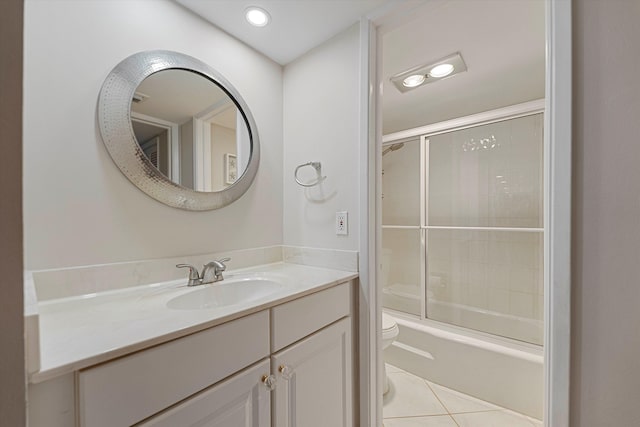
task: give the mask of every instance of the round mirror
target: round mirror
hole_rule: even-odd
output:
[[[259,143],[254,121],[245,103],[235,89],[217,72],[195,58],[169,51],[153,51],[135,54],[118,64],[106,79],[100,94],[98,117],[103,140],[112,158],[123,173],[140,189],[155,199],[171,206],[191,210],[206,210],[219,208],[237,200],[248,188],[256,175],[259,159]]]
[[[176,184],[199,191],[221,191],[234,183],[243,173],[247,165],[250,144],[248,127],[233,100],[225,91],[212,81],[192,71],[168,69],[153,74],[144,79],[137,88],[131,102],[131,123],[136,140],[149,161],[164,175]]]

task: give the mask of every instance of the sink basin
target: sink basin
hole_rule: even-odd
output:
[[[172,299],[167,302],[167,307],[173,309],[189,310],[200,309],[209,309],[251,302],[269,296],[285,289],[287,287],[282,283],[269,279],[255,278],[226,281],[203,285],[198,289]]]

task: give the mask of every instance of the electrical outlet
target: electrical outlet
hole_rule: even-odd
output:
[[[336,212],[336,216],[335,227],[336,235],[348,235],[348,211],[343,211],[341,212]]]

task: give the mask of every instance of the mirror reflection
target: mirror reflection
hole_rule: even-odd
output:
[[[176,184],[198,191],[213,192],[222,190],[234,183],[243,173],[248,163],[251,148],[249,131],[244,117],[228,94],[212,81],[195,72],[178,69],[168,69],[149,75],[137,88],[131,103],[131,123],[136,140],[151,163],[163,174]]]

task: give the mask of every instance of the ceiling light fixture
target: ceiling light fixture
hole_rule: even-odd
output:
[[[406,87],[411,88],[416,87],[424,83],[426,76],[421,74],[415,74],[407,77],[403,80],[403,85]]]
[[[270,21],[270,17],[269,13],[265,10],[258,7],[253,6],[245,9],[245,17],[248,22],[252,25],[258,27],[263,27],[267,25]]]
[[[466,64],[459,52],[436,61],[430,62],[424,65],[417,66],[394,75],[390,79],[399,91],[403,93],[423,85],[437,81],[467,70]]]
[[[443,63],[438,65],[434,67],[429,71],[429,75],[430,77],[441,78],[449,75],[454,71],[455,67],[451,64],[447,63]]]

